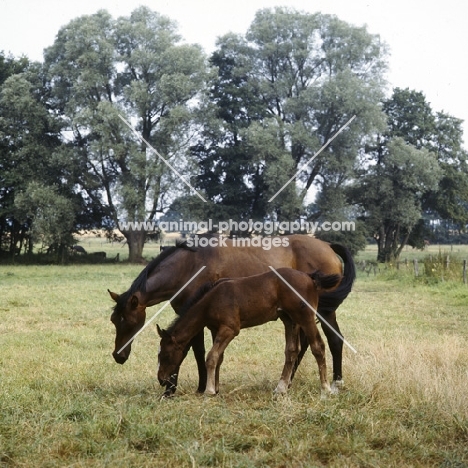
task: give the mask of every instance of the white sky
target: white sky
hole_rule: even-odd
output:
[[[179,32],[187,42],[201,44],[207,54],[214,50],[216,38],[230,31],[245,33],[257,10],[278,5],[291,7],[300,11],[330,13],[349,23],[359,26],[366,24],[371,33],[379,34],[390,47],[390,70],[388,76],[390,89],[397,86],[422,91],[435,111],[444,111],[465,121],[465,143],[468,143],[468,93],[466,89],[468,74],[468,29],[467,25],[468,3],[464,0],[429,1],[425,0],[230,0],[90,0],[0,0],[0,49],[16,56],[23,54],[34,60],[42,60],[42,49],[52,44],[59,28],[77,16],[94,13],[100,9],[106,9],[115,17],[128,14],[139,5],[143,4],[175,20],[179,26]]]

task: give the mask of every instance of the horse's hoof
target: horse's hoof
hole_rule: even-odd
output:
[[[331,393],[334,394],[338,394],[340,390],[344,388],[344,381],[342,380],[334,380],[331,385]]]

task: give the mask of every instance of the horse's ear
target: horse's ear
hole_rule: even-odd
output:
[[[118,301],[120,297],[120,295],[111,291],[108,288],[108,291],[112,299],[116,302],[118,302]]]

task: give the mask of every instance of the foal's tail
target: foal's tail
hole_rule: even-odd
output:
[[[343,277],[337,274],[326,275],[319,271],[315,271],[315,272],[308,274],[309,276],[314,282],[317,288],[317,289],[321,290],[326,291],[335,287],[340,281]]]
[[[350,251],[345,247],[339,244],[331,244],[331,247],[335,253],[342,259],[344,265],[342,281],[335,290],[321,294],[319,298],[318,312],[322,314],[326,314],[334,312],[343,301],[344,301],[351,291],[356,275],[355,265]]]

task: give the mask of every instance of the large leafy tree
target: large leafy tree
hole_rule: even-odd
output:
[[[190,138],[191,104],[204,83],[206,68],[204,57],[199,47],[181,44],[173,22],[145,7],[139,7],[129,16],[115,20],[105,11],[75,19],[61,29],[54,44],[44,54],[56,110],[63,116],[71,136],[75,151],[86,164],[87,180],[83,181],[83,191],[97,186],[102,189],[102,197],[94,197],[94,202],[107,209],[113,225],[119,226],[128,243],[130,261],[137,261],[141,258],[146,232],[122,227],[122,222],[154,221],[157,212],[161,211],[171,188],[181,184],[174,184],[174,176],[161,159],[147,148],[141,137],[155,147],[165,158],[177,163],[179,168],[184,166],[183,150]],[[119,117],[123,117],[139,132],[137,138]]]
[[[462,146],[462,133],[460,120],[441,112],[433,112],[423,93],[406,89],[395,88],[391,97],[383,102],[383,107],[388,119],[388,129],[377,137],[378,144],[368,148],[368,159],[363,161],[362,173],[349,192],[352,200],[358,203],[362,210],[362,217],[378,244],[378,261],[389,261],[398,257],[406,244],[421,248],[429,231],[424,227],[423,213],[442,219],[449,219],[464,226],[468,221],[468,174],[467,155]]]
[[[356,185],[352,190],[365,211],[365,219],[369,229],[373,233],[378,245],[378,260],[384,262],[391,261],[398,258],[404,246],[408,244],[409,238],[421,217],[423,197],[431,190],[436,190],[441,175],[436,156],[432,153],[425,149],[418,149],[407,143],[401,137],[396,137],[388,141],[377,162],[365,169],[365,173],[356,181]]]
[[[12,75],[4,81],[0,89],[0,165],[1,169],[0,184],[1,191],[0,212],[0,235],[4,249],[12,256],[23,248],[32,251],[33,239],[30,231],[38,219],[35,211],[25,203],[25,194],[31,194],[39,183],[43,190],[36,192],[36,202],[47,191],[55,193],[47,201],[48,206],[61,202],[61,211],[67,206],[67,215],[70,221],[64,229],[66,236],[56,239],[62,250],[67,245],[74,227],[75,215],[80,209],[79,197],[73,191],[74,181],[72,176],[73,161],[63,155],[61,136],[61,122],[47,108],[47,90],[43,85],[43,77],[40,65],[31,63],[22,73]]]
[[[7,137],[9,133],[8,109],[4,107],[10,105],[4,98],[0,97],[0,139],[0,256],[2,251],[6,251],[8,255],[14,255],[18,239],[24,238],[24,228],[15,221],[13,212],[14,198],[13,176],[10,174],[13,164],[12,147],[12,139]],[[17,59],[0,52],[0,93],[4,94],[2,91],[4,85],[8,78],[21,73],[28,69],[30,63],[28,59],[24,58]]]
[[[426,213],[432,217],[449,222],[463,231],[468,224],[468,153],[462,146],[463,139],[462,120],[442,112],[436,112],[434,118],[434,135],[432,143],[433,150],[437,157],[442,172],[442,176],[437,190],[431,192],[424,198],[423,207]]]
[[[194,152],[201,166],[197,183],[217,205],[211,209],[219,214],[226,212],[245,216],[279,218],[299,215],[308,190],[315,184],[322,188],[327,186],[330,192],[346,183],[352,173],[357,154],[371,133],[383,129],[384,121],[379,103],[382,98],[383,76],[385,69],[385,49],[378,37],[368,33],[365,28],[353,27],[333,16],[301,13],[284,8],[260,10],[245,36],[229,34],[219,39],[217,49],[210,60],[217,73],[212,82],[205,114],[205,131]],[[316,151],[336,133],[355,114],[357,118],[351,127],[337,138],[299,177],[299,183],[290,185],[270,203],[268,201],[292,175],[310,159]]]

